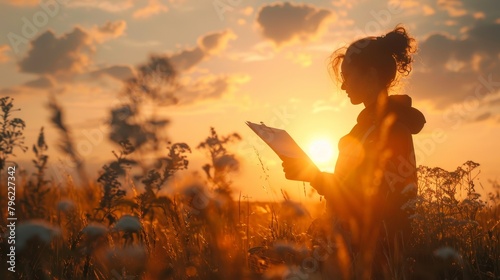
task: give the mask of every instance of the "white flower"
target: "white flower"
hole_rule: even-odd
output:
[[[52,226],[45,221],[41,220],[32,220],[27,222],[19,224],[16,229],[16,249],[23,250],[29,240],[36,238],[46,243],[50,243],[53,237],[58,236],[60,233],[59,229]]]
[[[138,217],[129,215],[123,215],[117,222],[114,227],[115,229],[119,231],[132,232],[138,232],[141,230],[142,226],[140,222]]]
[[[64,199],[60,201],[59,201],[57,205],[57,210],[60,211],[64,212],[68,212],[74,209],[75,207],[75,206],[74,202],[68,199]]]
[[[85,227],[82,231],[82,233],[86,234],[91,237],[97,237],[102,236],[106,234],[108,230],[107,227],[101,224],[97,223],[91,223]]]
[[[444,260],[452,258],[451,259],[461,260],[461,256],[460,255],[454,248],[450,247],[443,247],[434,251],[434,255]]]

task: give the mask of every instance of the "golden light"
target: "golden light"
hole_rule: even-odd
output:
[[[307,153],[320,170],[329,172],[333,172],[334,166],[334,147],[331,141],[329,141],[326,139],[315,139],[309,144]]]

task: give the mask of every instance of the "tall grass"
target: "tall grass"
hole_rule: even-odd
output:
[[[207,154],[207,161],[201,172],[193,174],[191,180],[179,182],[175,176],[188,168],[191,149],[186,143],[172,143],[159,131],[165,129],[169,121],[152,114],[145,116],[141,112],[153,101],[167,102],[172,95],[160,95],[164,87],[169,94],[174,87],[173,71],[162,58],[152,57],[147,65],[139,68],[139,76],[129,81],[123,94],[124,102],[112,110],[110,116],[111,131],[110,139],[116,143],[117,151],[109,151],[114,159],[104,165],[96,176],[88,176],[83,169],[83,159],[75,152],[70,130],[65,124],[63,109],[51,100],[52,122],[61,132],[60,149],[73,159],[80,181],[68,176],[65,182],[58,184],[44,172],[49,162],[43,127],[32,149],[34,174],[19,171],[18,176],[24,177],[17,186],[16,213],[18,220],[16,235],[16,274],[9,273],[5,266],[9,246],[7,242],[6,213],[1,212],[0,238],[1,264],[0,279],[73,279],[334,279],[334,273],[338,279],[369,279],[369,273],[358,273],[372,265],[364,258],[359,258],[353,267],[350,246],[341,234],[327,235],[321,228],[327,221],[310,212],[305,206],[290,199],[283,189],[281,202],[253,202],[248,195],[233,195],[232,174],[239,171],[240,159],[231,150],[231,144],[242,139],[238,134],[220,135],[211,127],[208,136],[195,147]],[[500,279],[500,184],[491,181],[492,192],[484,199],[477,191],[479,164],[469,161],[452,171],[421,166],[419,172],[418,198],[407,207],[415,207],[412,219],[415,242],[402,250],[387,251],[381,256],[388,264],[384,279]],[[3,115],[1,168],[16,147],[25,150],[22,132],[24,122],[11,116],[13,106],[11,98],[2,98]],[[2,177],[0,204],[5,209],[7,188]],[[263,173],[267,177],[266,169],[261,161]]]

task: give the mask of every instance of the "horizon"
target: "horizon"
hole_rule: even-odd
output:
[[[15,151],[16,157],[9,158],[25,169],[32,168],[32,148],[43,125],[49,150],[49,170],[61,182],[63,175],[57,166],[61,160],[66,171],[72,170],[68,161],[57,149],[60,133],[49,123],[50,115],[46,105],[53,93],[65,113],[65,122],[72,131],[76,147],[87,165],[89,177],[96,178],[98,169],[113,157],[112,151],[119,148],[108,141],[110,110],[120,103],[119,93],[124,89],[124,80],[131,77],[152,55],[166,58],[174,65],[181,88],[174,93],[178,104],[156,108],[156,114],[171,121],[164,130],[173,142],[185,142],[190,146],[188,178],[195,171],[202,173],[202,165],[209,160],[196,146],[208,136],[212,126],[222,136],[237,132],[243,140],[227,147],[240,162],[240,172],[233,176],[234,194],[241,192],[256,201],[278,199],[282,188],[296,201],[320,201],[307,184],[285,180],[279,157],[243,123],[249,121],[285,129],[310,156],[314,151],[314,143],[331,143],[331,156],[322,159],[321,170],[332,170],[335,163],[338,140],[351,129],[362,106],[353,106],[328,71],[329,56],[336,50],[364,36],[380,36],[402,23],[416,39],[419,48],[410,76],[402,80],[395,93],[411,95],[414,107],[424,112],[427,122],[421,133],[413,136],[418,164],[452,170],[469,160],[482,164],[478,179],[486,191],[477,190],[483,195],[488,192],[489,180],[498,180],[498,157],[495,153],[500,135],[500,61],[500,14],[493,1],[305,1],[217,1],[201,3],[192,0],[108,1],[27,1],[0,0],[3,22],[0,30],[0,95],[14,98],[14,107],[22,109],[11,116],[25,120],[27,153]]]

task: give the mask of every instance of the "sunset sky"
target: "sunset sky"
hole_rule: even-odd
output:
[[[362,107],[352,105],[328,72],[329,55],[334,51],[361,37],[384,34],[402,23],[417,40],[419,48],[412,73],[393,94],[409,94],[413,99],[413,105],[425,114],[427,123],[422,132],[414,137],[418,164],[441,167],[451,170],[470,159],[481,164],[480,179],[485,188],[489,187],[488,180],[500,180],[500,114],[500,6],[497,0],[413,0],[387,1],[349,0],[330,1],[186,0],[70,0],[49,1],[25,0],[0,0],[0,96],[11,96],[21,111],[14,114],[26,121],[26,143],[30,148],[35,143],[40,127],[44,126],[51,157],[49,170],[52,175],[60,171],[55,166],[61,159],[57,149],[58,134],[49,121],[47,106],[50,94],[54,94],[66,113],[65,117],[92,177],[97,177],[96,170],[112,157],[111,151],[116,148],[107,139],[109,110],[119,102],[118,94],[123,88],[123,80],[132,76],[135,67],[146,62],[151,54],[168,57],[178,72],[181,87],[176,94],[178,104],[162,108],[160,114],[171,119],[166,131],[173,142],[185,142],[193,148],[190,158],[190,171],[199,170],[207,160],[205,153],[194,148],[209,135],[209,128],[214,127],[221,136],[237,131],[244,139],[230,148],[240,159],[241,169],[233,178],[236,192],[257,199],[268,200],[281,198],[280,189],[286,190],[297,200],[305,199],[301,182],[286,182],[278,157],[245,125],[245,121],[261,122],[286,129],[308,153],[314,141],[330,142],[333,150],[331,160],[317,165],[324,170],[333,170],[339,138],[348,133]],[[31,149],[24,154],[18,150],[14,159],[24,168],[30,168],[33,155]],[[258,153],[268,171],[269,182],[259,163]]]

